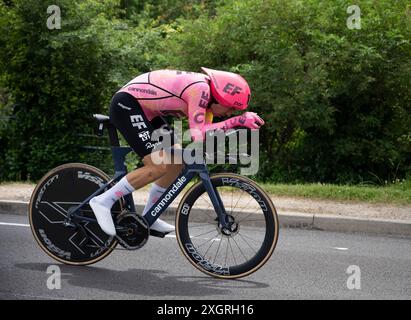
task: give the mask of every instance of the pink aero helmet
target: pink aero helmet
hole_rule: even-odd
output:
[[[213,96],[220,105],[227,107],[232,107],[236,109],[242,110],[247,109],[250,98],[250,89],[245,79],[239,75],[234,73],[210,69],[202,67],[201,69],[210,77],[210,82],[211,92]]]

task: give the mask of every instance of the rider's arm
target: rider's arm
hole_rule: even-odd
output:
[[[216,123],[206,123],[202,128],[203,137],[207,131],[212,131],[221,129],[224,131],[237,127],[246,127],[252,129],[258,129],[264,122],[256,113],[252,112],[247,112],[240,116],[232,117],[224,121]]]
[[[210,99],[210,88],[208,84],[204,82],[200,82],[192,85],[185,90],[182,97],[186,102],[188,107],[187,111],[188,113],[188,120],[191,134],[193,141],[202,141],[204,137],[204,133],[203,129],[205,125],[206,121],[206,109]]]
[[[210,97],[210,89],[208,84],[202,82],[191,85],[184,93],[182,97],[187,102],[188,108],[188,118],[192,139],[195,141],[200,141],[204,140],[205,134],[207,131],[211,131],[221,129],[225,131],[232,128],[239,127],[247,127],[251,129],[257,129],[265,123],[258,115],[252,112],[247,112],[240,116],[236,116],[220,122],[212,123],[206,119],[206,110]]]
[[[216,123],[212,123],[212,118],[207,118],[206,113],[206,109],[210,99],[210,89],[208,83],[197,83],[192,85],[184,91],[182,97],[186,102],[188,106],[188,120],[191,134],[193,141],[204,141],[205,133],[210,130],[222,129],[225,131],[228,129],[233,127],[234,122],[228,122],[236,117],[220,122]]]

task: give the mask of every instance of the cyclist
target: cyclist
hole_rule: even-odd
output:
[[[142,158],[144,166],[129,173],[111,188],[102,194],[91,199],[90,204],[100,226],[105,233],[112,236],[116,234],[114,223],[111,216],[111,208],[116,201],[135,190],[153,182],[143,214],[157,201],[182,170],[182,165],[170,161],[160,164],[156,164],[152,157],[152,151],[156,144],[151,141],[151,136],[154,130],[161,129],[168,133],[173,142],[172,130],[162,116],[169,115],[180,117],[187,117],[193,141],[203,141],[206,131],[221,129],[226,130],[236,127],[247,127],[251,129],[258,129],[265,122],[255,113],[246,111],[243,115],[233,117],[221,122],[212,123],[213,117],[229,116],[233,111],[247,109],[250,98],[250,89],[245,79],[234,73],[203,68],[201,69],[206,74],[172,70],[158,70],[140,75],[132,80],[119,90],[112,98],[110,109],[110,117],[111,121],[121,133],[134,151]],[[173,231],[175,227],[158,218],[150,228],[152,235],[165,234]],[[162,151],[157,151],[159,156],[165,156]]]

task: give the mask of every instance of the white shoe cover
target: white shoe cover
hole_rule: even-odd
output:
[[[111,209],[108,208],[99,203],[96,199],[97,198],[92,198],[89,203],[97,219],[97,221],[103,231],[107,234],[111,236],[115,236],[116,232],[113,220],[111,214]]]
[[[152,230],[163,233],[169,233],[175,231],[175,227],[160,219],[157,219],[150,228],[150,230]]]

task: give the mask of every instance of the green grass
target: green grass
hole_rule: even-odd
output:
[[[274,196],[293,197],[298,197],[312,199],[322,199],[340,201],[355,201],[373,203],[379,203],[401,205],[411,205],[411,179],[406,181],[399,182],[385,186],[353,185],[313,184],[283,184],[259,183],[265,191]],[[7,182],[3,181],[0,185],[34,184],[34,182]],[[146,186],[145,189],[148,190],[150,186]],[[190,186],[195,182],[190,182]]]
[[[403,205],[407,205],[411,204],[411,180],[399,182],[385,186],[351,185],[316,184],[269,184],[271,183],[262,184],[264,190],[273,195],[282,196],[323,199],[331,200],[352,201],[357,201],[373,203],[387,203]]]

